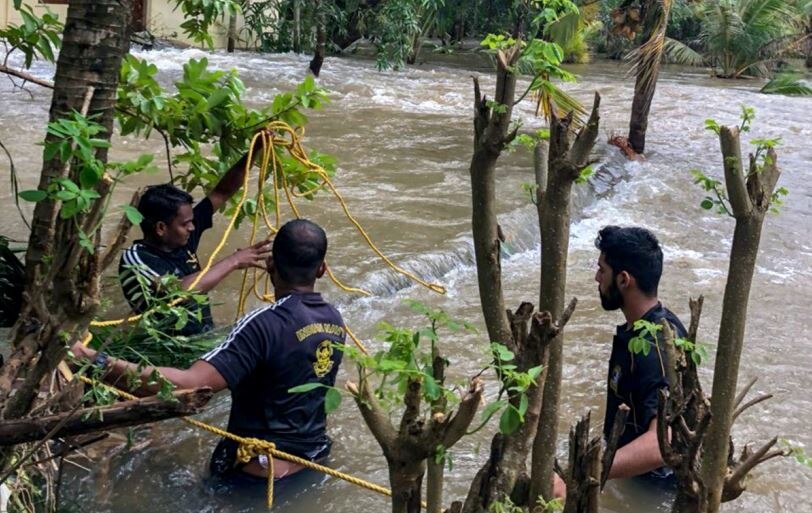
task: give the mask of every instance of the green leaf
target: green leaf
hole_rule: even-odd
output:
[[[332,387],[329,387],[325,395],[325,411],[328,415],[339,408],[342,398],[340,392],[336,389]]]
[[[306,393],[318,388],[325,387],[322,383],[316,382],[307,383],[293,387],[288,390],[288,393]]]
[[[705,197],[700,204],[701,208],[705,209],[706,210],[710,210],[713,208],[714,204],[713,200],[709,197]]]
[[[441,388],[435,379],[431,376],[427,374],[424,374],[423,379],[423,388],[425,395],[430,401],[434,401],[440,397],[442,392]]]
[[[502,413],[500,417],[499,429],[502,434],[508,435],[516,431],[522,422],[521,416],[518,410],[513,405],[509,405]]]
[[[40,190],[25,190],[27,191],[22,191],[17,195],[23,200],[31,202],[37,202],[43,200],[47,197],[47,192]]]
[[[481,415],[483,419],[487,419],[496,412],[508,404],[507,400],[499,400],[492,402],[488,403],[484,408]]]
[[[207,103],[207,108],[210,110],[220,105],[229,96],[231,91],[227,88],[224,87],[219,89],[209,96]]]
[[[124,213],[128,220],[134,225],[138,225],[142,222],[144,218],[142,214],[136,208],[131,205],[124,206]]]

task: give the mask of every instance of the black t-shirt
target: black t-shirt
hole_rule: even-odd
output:
[[[196,252],[203,232],[212,227],[213,207],[209,199],[205,198],[193,207],[193,221],[195,229],[191,234],[186,245],[171,252],[166,252],[149,245],[143,240],[136,240],[132,246],[123,252],[119,264],[119,278],[125,298],[136,313],[140,313],[149,308],[148,303],[137,293],[142,292],[137,280],[130,279],[132,272],[137,272],[148,279],[152,285],[152,294],[160,294],[155,285],[156,279],[163,275],[172,274],[181,279],[184,277],[198,272],[201,268]],[[208,301],[201,306],[193,302],[187,305],[192,311],[200,309],[201,321],[191,316],[185,326],[177,332],[171,329],[167,331],[189,336],[210,330],[214,326]]]
[[[625,428],[618,444],[618,448],[629,443],[648,430],[650,422],[657,414],[658,390],[668,386],[665,370],[667,363],[661,334],[656,342],[649,339],[652,347],[646,357],[643,353],[635,354],[631,353],[628,348],[629,341],[637,335],[635,330],[627,329],[625,324],[618,326],[614,340],[609,365],[607,393],[607,406],[604,423],[604,435],[608,440],[619,405],[626,404],[630,409]],[[675,337],[686,337],[686,331],[679,319],[659,302],[641,318],[657,324],[664,318],[672,325],[675,331]]]
[[[322,387],[303,393],[288,393],[289,388],[315,381],[328,386],[333,386],[343,353],[332,345],[345,342],[345,332],[343,321],[338,311],[317,293],[293,293],[278,299],[275,303],[254,311],[241,319],[224,342],[201,358],[214,366],[223,377],[232,393],[232,403],[228,426],[229,432],[241,436],[258,438],[274,442],[281,450],[305,457],[330,442],[326,434],[326,418],[324,403],[326,389]]]

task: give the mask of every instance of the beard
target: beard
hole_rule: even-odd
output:
[[[613,279],[608,291],[605,294],[599,290],[599,294],[602,308],[607,311],[613,311],[623,307],[623,298],[621,293]]]

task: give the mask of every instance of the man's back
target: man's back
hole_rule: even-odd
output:
[[[294,292],[279,299],[273,304],[254,311],[241,319],[225,341],[201,358],[215,367],[225,380],[232,393],[232,405],[228,429],[237,435],[261,438],[274,442],[282,450],[307,457],[330,445],[325,428],[324,395],[326,390],[321,387],[305,393],[287,393],[290,388],[307,383],[318,382],[331,387],[334,383],[343,353],[332,346],[343,343],[345,338],[344,324],[338,311],[315,292]]]

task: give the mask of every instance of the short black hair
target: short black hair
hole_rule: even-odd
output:
[[[594,245],[604,254],[605,262],[612,268],[614,277],[621,272],[626,271],[635,278],[638,287],[645,295],[656,296],[663,266],[663,252],[655,235],[647,229],[640,227],[630,227],[606,226],[599,231]]]
[[[169,183],[148,187],[141,197],[138,204],[138,210],[143,216],[140,226],[145,236],[151,235],[155,235],[155,227],[159,221],[168,224],[174,219],[178,212],[179,207],[183,204],[193,204],[193,197],[188,193]]]
[[[297,219],[288,222],[282,226],[274,238],[272,250],[272,256],[275,267],[281,278],[290,285],[311,285],[315,282],[318,270],[324,259],[327,249],[327,238],[323,229],[315,223],[305,219]]]

